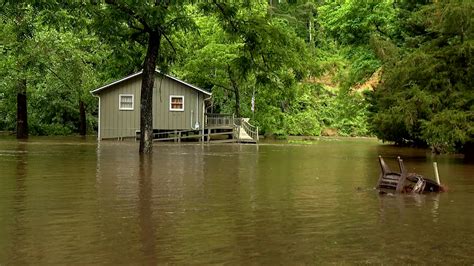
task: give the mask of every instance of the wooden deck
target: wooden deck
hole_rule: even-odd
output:
[[[153,133],[154,141],[171,141],[175,142],[190,141],[196,141],[218,143],[249,143],[256,144],[258,141],[258,127],[252,126],[249,122],[249,118],[237,118],[233,115],[223,114],[212,114],[206,113],[205,125],[204,129],[196,130],[171,130],[166,131],[162,130],[157,130]],[[139,139],[139,132],[137,132],[136,139]]]

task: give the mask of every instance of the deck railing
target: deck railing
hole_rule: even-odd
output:
[[[235,120],[235,124],[234,126],[238,128],[241,127],[255,142],[259,142],[258,127],[256,126],[254,126],[249,123],[249,118],[236,118]],[[237,134],[241,134],[239,130],[236,130]],[[240,139],[240,136],[236,136],[236,138]]]
[[[234,129],[234,138],[239,139],[241,138],[240,133],[240,129],[243,129],[255,142],[259,141],[258,131],[258,127],[254,126],[249,123],[249,118],[237,118],[232,114],[224,114],[206,113],[206,120],[205,127],[209,129],[216,128],[226,128],[226,127]]]
[[[234,123],[234,115],[232,114],[224,114],[206,113],[206,126],[207,128],[214,127],[233,127]]]

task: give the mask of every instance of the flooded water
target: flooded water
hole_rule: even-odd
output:
[[[21,264],[272,264],[384,263],[391,264],[474,264],[474,166],[455,156],[432,157],[427,151],[395,148],[373,140],[327,139],[312,142],[282,143],[263,143],[259,145],[244,145],[158,144],[152,157],[138,157],[138,144],[134,142],[102,142],[98,145],[93,139],[65,138],[33,138],[24,143],[10,138],[1,138],[0,143],[0,265]],[[448,184],[450,191],[442,194],[392,196],[379,196],[373,188],[380,174],[377,157],[380,153],[394,169],[396,156],[401,154],[409,171],[431,176],[432,162],[437,160],[442,183]]]

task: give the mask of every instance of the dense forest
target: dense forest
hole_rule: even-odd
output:
[[[213,92],[213,112],[232,113],[242,117],[250,117],[265,135],[283,138],[289,135],[309,135],[374,136],[397,144],[431,148],[435,152],[464,152],[474,149],[474,103],[472,55],[474,44],[472,28],[474,2],[469,0],[433,1],[390,0],[370,1],[347,0],[343,1],[305,0],[231,1],[146,1],[124,0],[86,1],[29,0],[0,0],[0,131],[16,132],[18,138],[36,135],[94,134],[97,126],[97,100],[88,92],[107,83],[143,69],[150,72],[154,67]]]

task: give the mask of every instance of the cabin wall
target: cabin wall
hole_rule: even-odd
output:
[[[109,88],[99,95],[100,97],[100,137],[101,139],[125,137],[130,137],[135,136],[136,130],[139,130],[140,124],[140,101],[141,77],[135,77]],[[133,110],[119,110],[119,94],[134,94],[134,106]]]
[[[193,89],[185,85],[168,78],[164,78],[161,82],[161,78],[156,78],[155,82],[153,98],[153,110],[154,114],[153,121],[153,125],[155,129],[166,130],[191,130],[194,126],[196,122],[196,115],[200,125],[201,124],[202,118],[202,105],[203,93]],[[170,111],[170,96],[184,96],[184,111]]]
[[[207,97],[205,94],[167,77],[162,80],[156,75],[153,97],[153,128],[161,130],[191,130],[197,121],[202,129],[202,120],[203,116],[202,109],[203,99]],[[100,139],[128,137],[134,137],[136,132],[140,127],[140,105],[141,75],[140,75],[105,89],[99,94],[100,98]],[[119,94],[134,94],[134,106],[133,110],[119,110]],[[184,111],[170,111],[170,96],[184,96]]]

